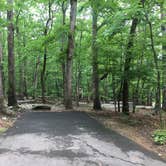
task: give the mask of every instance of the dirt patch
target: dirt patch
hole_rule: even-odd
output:
[[[0,113],[0,134],[8,129],[8,128],[12,127],[16,119],[16,117],[8,116]]]
[[[127,137],[145,148],[152,151],[156,153],[163,158],[166,159],[166,145],[156,145],[153,141],[152,135],[154,131],[160,127],[159,118],[158,116],[153,116],[149,114],[148,115],[146,110],[140,110],[142,111],[135,113],[137,114],[132,114],[129,116],[127,116],[121,113],[104,111],[98,112],[99,113],[93,112],[89,113],[92,117],[96,119],[106,126],[107,128],[111,128],[112,130],[116,131],[122,135]],[[165,116],[164,114],[163,119],[166,119],[166,115]]]

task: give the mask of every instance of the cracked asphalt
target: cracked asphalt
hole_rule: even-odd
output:
[[[12,128],[10,128],[7,132],[0,136],[0,166],[166,166],[166,162],[162,160],[155,154],[144,149],[135,143],[113,131],[107,129],[95,120],[89,117],[87,114],[79,112],[51,112],[53,113],[45,112],[27,112],[20,117]]]

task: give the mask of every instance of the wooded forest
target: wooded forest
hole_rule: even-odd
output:
[[[166,3],[162,0],[69,0],[0,0],[0,110],[5,111],[7,102],[9,106],[17,106],[17,101],[28,98],[40,98],[44,104],[48,100],[52,100],[62,101],[67,109],[72,109],[75,104],[78,106],[80,101],[82,102],[93,103],[93,110],[102,110],[101,103],[114,102],[116,111],[123,112],[129,115],[129,102],[133,102],[133,107],[131,111],[135,112],[135,105],[144,105],[151,106],[155,103],[155,112],[158,113],[162,110],[166,111],[166,12]]]

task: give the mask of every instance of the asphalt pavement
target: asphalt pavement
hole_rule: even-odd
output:
[[[152,152],[146,150],[130,140],[111,130],[107,129],[95,120],[89,117],[86,113],[76,112],[26,112],[16,122],[14,126],[7,131],[7,132],[0,136],[0,166],[166,166],[166,162]]]

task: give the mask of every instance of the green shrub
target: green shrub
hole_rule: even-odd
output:
[[[152,135],[155,143],[161,145],[166,144],[166,130],[156,130],[153,135]]]

